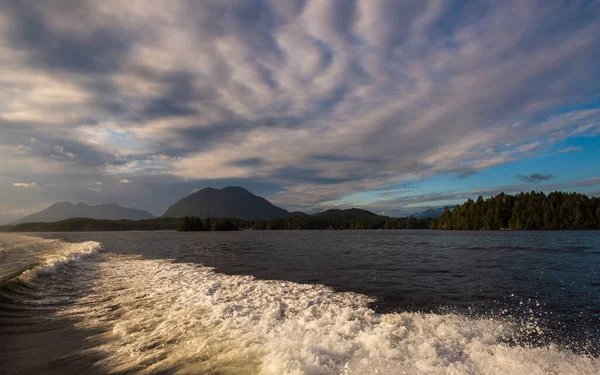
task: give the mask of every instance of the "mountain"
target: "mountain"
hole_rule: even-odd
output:
[[[370,219],[380,216],[376,214],[366,210],[355,208],[349,209],[330,209],[320,213],[314,214],[313,216],[326,220],[361,220]]]
[[[419,218],[432,218],[434,219],[439,217],[444,211],[446,207],[442,207],[440,208],[428,209],[422,212],[411,215],[412,217]]]
[[[176,217],[195,216],[204,218],[209,217],[223,217],[245,219],[271,219],[287,217],[290,213],[286,210],[274,205],[264,198],[255,195],[241,187],[230,186],[222,189],[206,188],[198,191],[178,201],[166,210],[162,217]]]
[[[11,224],[15,225],[27,222],[54,222],[72,218],[81,217],[95,219],[117,220],[121,219],[136,220],[151,219],[155,216],[145,211],[122,207],[115,204],[107,204],[92,206],[83,203],[75,204],[67,202],[58,202],[39,212],[27,216]]]

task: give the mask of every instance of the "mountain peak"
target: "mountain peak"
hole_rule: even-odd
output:
[[[210,187],[205,187],[207,188],[200,189],[196,191],[195,190],[195,194],[198,194],[204,192],[209,192],[216,191],[217,189]]]
[[[210,217],[232,217],[244,219],[272,219],[285,217],[289,215],[288,211],[274,205],[265,199],[255,195],[244,188],[237,186],[229,186],[219,189],[208,187],[191,194],[178,201],[166,210],[162,217],[183,217],[187,216]]]
[[[196,193],[207,192],[217,192],[227,191],[232,192],[234,191],[248,193],[253,195],[255,195],[243,187],[237,186],[232,186],[234,185],[230,186],[227,186],[223,188],[218,189],[220,188],[207,187],[196,191]]]
[[[236,186],[228,186],[219,190],[224,191],[236,191],[248,193],[255,195],[246,189],[242,187]]]
[[[74,206],[74,204],[70,202],[66,201],[60,201],[62,202],[57,202],[52,204],[50,207],[61,206]]]

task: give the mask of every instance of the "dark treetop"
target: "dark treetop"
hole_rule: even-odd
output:
[[[591,198],[579,193],[553,192],[547,195],[533,191],[529,193],[521,193],[517,195],[510,195],[502,193],[484,200],[481,196],[475,201],[469,199],[466,203],[456,206],[453,210],[447,209],[434,223],[432,227],[437,229],[488,230],[510,229],[519,230],[556,230],[579,229],[600,229],[600,198],[595,197]]]

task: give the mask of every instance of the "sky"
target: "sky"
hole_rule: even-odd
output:
[[[240,185],[289,210],[313,212],[326,208],[360,207],[395,217],[501,192],[565,190],[600,196],[600,1],[542,1],[247,0],[164,1],[120,0],[3,0],[0,4],[0,224],[7,223],[59,201],[119,204],[160,215],[174,202],[200,188]]]

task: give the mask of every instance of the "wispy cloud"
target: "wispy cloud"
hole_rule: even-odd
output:
[[[547,175],[540,174],[538,173],[533,173],[535,174],[527,175],[518,175],[517,178],[525,182],[533,182],[546,181],[554,178],[554,176],[549,174]]]
[[[38,186],[39,185],[35,182],[15,182],[11,185],[15,187],[26,188],[37,188]]]
[[[123,184],[128,184],[131,182],[127,179],[122,179],[118,181],[120,182],[118,183]]]
[[[572,147],[567,147],[559,150],[560,153],[567,153],[572,152],[584,150],[582,149],[584,148],[580,147],[570,146]]]
[[[53,148],[54,153],[57,155],[66,157],[70,159],[74,158],[75,156],[73,153],[65,151],[64,147],[57,145],[56,144]]]

